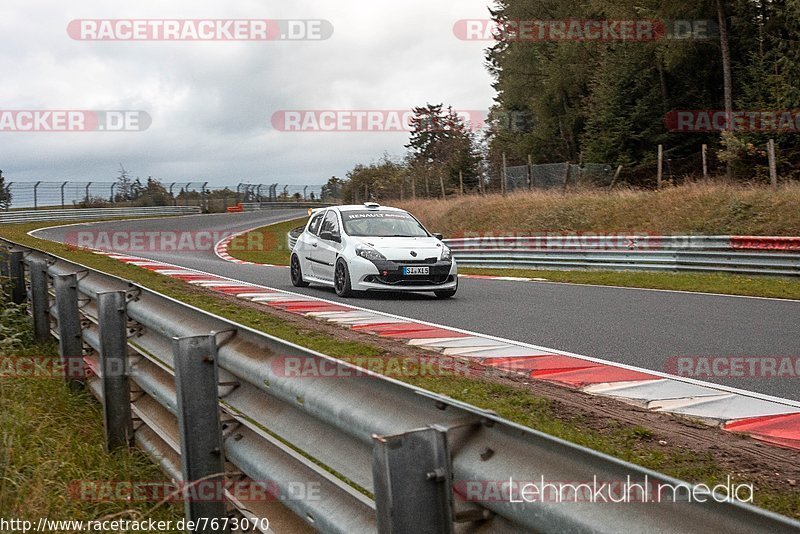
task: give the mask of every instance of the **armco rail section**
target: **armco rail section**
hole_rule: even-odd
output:
[[[696,236],[589,236],[553,235],[549,236],[507,237],[493,236],[444,240],[461,266],[479,268],[566,269],[587,269],[718,272],[791,276],[800,276],[800,237]]]
[[[67,209],[12,211],[0,213],[0,224],[5,224],[42,221],[80,220],[121,217],[143,217],[200,214],[200,208],[196,206],[165,206],[163,207],[137,207],[115,208]]]
[[[277,209],[294,209],[327,207],[333,205],[329,203],[315,202],[306,202],[296,201],[286,202],[275,201],[271,202],[247,203],[240,203],[244,212]]]
[[[444,239],[460,266],[476,268],[515,269],[576,269],[719,272],[787,276],[800,276],[800,237],[700,236],[585,236],[554,235],[550,236],[491,236],[476,238]],[[304,227],[292,229],[287,236],[288,247],[292,249]]]
[[[123,280],[41,252],[6,243],[1,273],[12,278],[14,301],[29,301],[37,337],[58,337],[62,362],[72,387],[87,387],[103,404],[108,448],[136,445],[148,452],[174,481],[245,483],[261,485],[276,498],[243,501],[231,490],[224,501],[184,497],[188,519],[242,515],[249,518],[275,517],[284,516],[286,532],[309,526],[321,532],[354,533],[358,532],[415,533],[543,531],[549,532],[798,532],[800,523],[738,502],[690,501],[600,503],[532,499],[522,486],[553,482],[584,484],[616,482],[678,484],[682,482],[509,422],[496,415],[382,376],[368,375],[344,363],[208,313]],[[286,358],[302,359],[301,368],[327,370],[319,375],[298,377],[284,371]],[[220,526],[200,531],[223,532]]]

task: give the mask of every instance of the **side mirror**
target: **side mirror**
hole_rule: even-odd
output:
[[[433,233],[433,236],[437,239],[441,241],[442,239],[443,241],[443,235],[440,233]]]
[[[335,234],[329,231],[324,231],[320,232],[319,237],[324,240],[331,241],[340,242],[341,240],[339,234]]]

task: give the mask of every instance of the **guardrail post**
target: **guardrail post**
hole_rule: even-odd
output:
[[[83,388],[85,375],[83,357],[83,349],[81,333],[81,321],[78,304],[77,275],[73,274],[58,275],[54,276],[55,297],[59,336],[59,350],[62,366],[65,371],[65,378],[71,389],[78,390]]]
[[[214,484],[215,490],[224,486],[224,468],[223,445],[218,400],[218,378],[216,337],[212,335],[193,336],[173,340],[173,354],[176,384],[183,482],[187,490],[184,496],[186,519],[194,521],[203,518],[222,518],[226,516],[224,502],[218,499],[204,500],[193,498],[200,493],[193,490],[192,483]],[[196,532],[217,532],[221,531],[207,528]]]
[[[12,302],[16,304],[21,304],[25,302],[26,298],[26,291],[24,275],[24,255],[22,250],[12,250],[9,254],[9,272],[11,280],[11,294]]]
[[[373,451],[373,476],[378,529],[383,534],[396,534],[409,532],[451,534],[453,530],[452,478],[446,432],[435,427],[389,436],[374,436],[375,443]]]
[[[98,294],[97,300],[100,341],[100,364],[102,381],[104,417],[107,450],[111,451],[120,448],[129,447],[133,434],[127,364],[127,339],[126,330],[127,324],[125,291],[114,291]]]
[[[33,318],[34,332],[36,339],[40,341],[47,341],[50,337],[49,307],[50,309],[48,289],[48,269],[46,261],[42,259],[33,259],[29,261],[30,277],[30,298]]]

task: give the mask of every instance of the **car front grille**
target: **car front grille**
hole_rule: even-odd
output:
[[[391,260],[394,262],[399,264],[408,265],[432,265],[437,263],[439,261],[435,256],[430,258],[413,260]]]

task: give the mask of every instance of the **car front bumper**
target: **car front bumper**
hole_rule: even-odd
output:
[[[380,261],[374,262],[358,257],[350,262],[351,284],[354,290],[369,291],[428,291],[451,290],[457,288],[457,266],[455,261],[449,262],[440,261],[435,263]],[[402,276],[402,267],[429,267],[430,275],[412,276]]]

